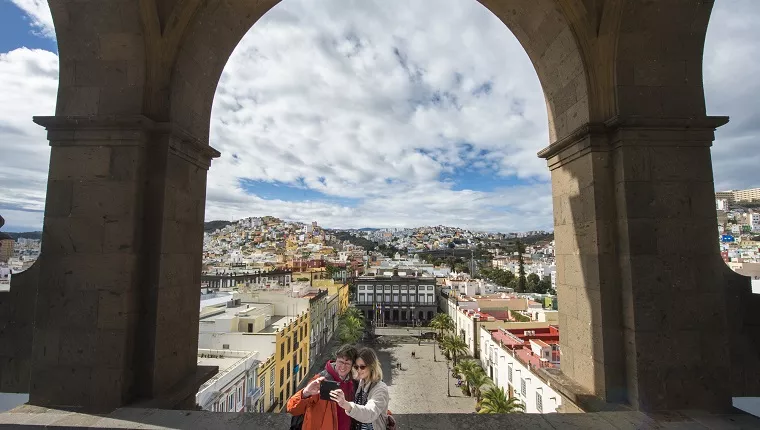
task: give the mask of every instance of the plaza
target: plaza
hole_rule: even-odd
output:
[[[437,362],[433,357],[433,349],[437,347],[431,342],[419,344],[413,337],[381,336],[375,345],[369,345],[376,349],[383,366],[384,380],[389,387],[390,399],[389,409],[395,414],[446,413],[475,413],[475,399],[462,394],[446,367],[446,361],[440,350],[436,351]],[[451,397],[447,397],[446,383],[450,383]],[[401,369],[396,368],[397,362],[401,362]],[[414,351],[415,358],[410,357]]]

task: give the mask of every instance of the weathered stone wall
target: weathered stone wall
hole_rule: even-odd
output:
[[[726,289],[726,303],[729,333],[730,360],[732,397],[760,397],[760,343],[760,319],[757,314],[760,309],[760,294],[753,294],[751,289],[750,278],[738,274],[723,264],[723,284]]]
[[[9,292],[0,292],[0,392],[23,393],[29,393],[29,378],[31,367],[31,353],[33,341],[33,325],[34,309],[40,266],[38,261],[25,271],[13,275],[11,279],[11,288]]]

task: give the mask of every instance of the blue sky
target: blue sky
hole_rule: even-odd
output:
[[[445,224],[490,231],[519,231],[552,228],[551,194],[548,168],[535,154],[549,143],[545,105],[540,85],[528,57],[508,29],[484,7],[472,0],[365,1],[326,0],[284,0],[258,21],[235,50],[218,85],[211,122],[211,145],[223,153],[209,171],[206,214],[207,220],[269,215],[300,221],[317,221],[328,227],[395,227]],[[46,0],[4,0],[0,2],[0,153],[0,213],[7,219],[6,231],[41,229],[49,151],[43,130],[31,122],[31,116],[53,114],[57,81],[57,49]],[[760,68],[760,31],[753,23],[760,19],[760,1],[728,0],[716,2],[705,54],[705,82],[709,114],[732,116],[731,123],[718,131],[713,157],[717,189],[760,186],[757,173],[760,156],[754,149],[760,130],[757,106]]]

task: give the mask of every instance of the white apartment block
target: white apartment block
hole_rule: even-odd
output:
[[[533,370],[541,365],[525,363],[552,363],[551,356],[558,357],[558,353],[552,354],[552,347],[540,341],[529,340],[530,351],[515,352],[496,340],[487,329],[481,328],[481,361],[487,374],[494,382],[496,386],[503,388],[508,397],[516,397],[524,404],[526,413],[555,413],[562,403],[562,396],[552,388]],[[532,354],[528,360],[519,354],[526,356]]]
[[[264,406],[261,400],[264,388],[256,386],[257,377],[258,357],[258,352],[222,350],[198,349],[198,366],[219,366],[219,371],[216,375],[201,386],[196,396],[196,403],[204,410],[218,412],[235,412],[258,411]]]

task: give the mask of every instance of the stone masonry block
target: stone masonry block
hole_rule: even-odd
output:
[[[98,293],[91,291],[70,291],[57,297],[57,300],[51,300],[47,305],[48,321],[49,324],[62,328],[87,330],[92,328],[93,323],[97,322],[98,314]]]
[[[91,180],[93,179],[104,178],[108,175],[110,160],[110,148],[106,147],[67,147],[56,147],[54,146],[51,151],[51,156],[49,176],[51,182],[56,180],[69,181]]]
[[[119,181],[132,181],[137,180],[144,175],[144,148],[137,146],[131,147],[116,147],[111,149],[110,172],[109,179]]]
[[[53,217],[65,217],[69,216],[71,210],[73,185],[72,181],[56,180],[50,180],[48,183],[48,188],[45,206],[45,210],[46,216]]]
[[[130,324],[130,314],[136,312],[136,302],[133,290],[121,291],[123,292],[106,291],[100,292],[98,296],[97,315],[97,328],[104,330],[126,330]]]
[[[122,60],[141,60],[144,50],[145,42],[140,33],[106,33],[99,36],[100,49],[102,57],[105,61]]]
[[[58,94],[58,101],[56,107],[56,115],[67,115],[71,116],[88,115],[97,115],[99,112],[99,104],[101,96],[99,87],[60,87]]]
[[[650,179],[650,173],[651,165],[649,152],[649,148],[637,146],[623,146],[614,150],[612,155],[614,167],[615,182],[634,181],[646,181]]]
[[[709,147],[652,147],[650,150],[652,179],[659,181],[699,181],[712,182],[712,167]]]
[[[74,185],[74,195],[71,216],[98,217],[116,219],[132,216],[139,198],[138,191],[136,184],[128,182],[96,181],[79,182]]]
[[[123,369],[124,366],[131,363],[133,358],[132,353],[134,350],[133,340],[129,330],[98,329],[96,335],[95,348],[96,356],[98,360],[99,368]]]
[[[92,366],[96,364],[97,360],[95,355],[96,335],[96,330],[85,330],[79,331],[68,331],[66,336],[61,337],[60,344],[59,364],[65,366]]]
[[[113,252],[122,253],[130,253],[137,252],[141,249],[140,242],[140,238],[136,236],[136,221],[129,219],[122,220],[109,220],[104,223],[104,228],[103,251],[109,253]]]

